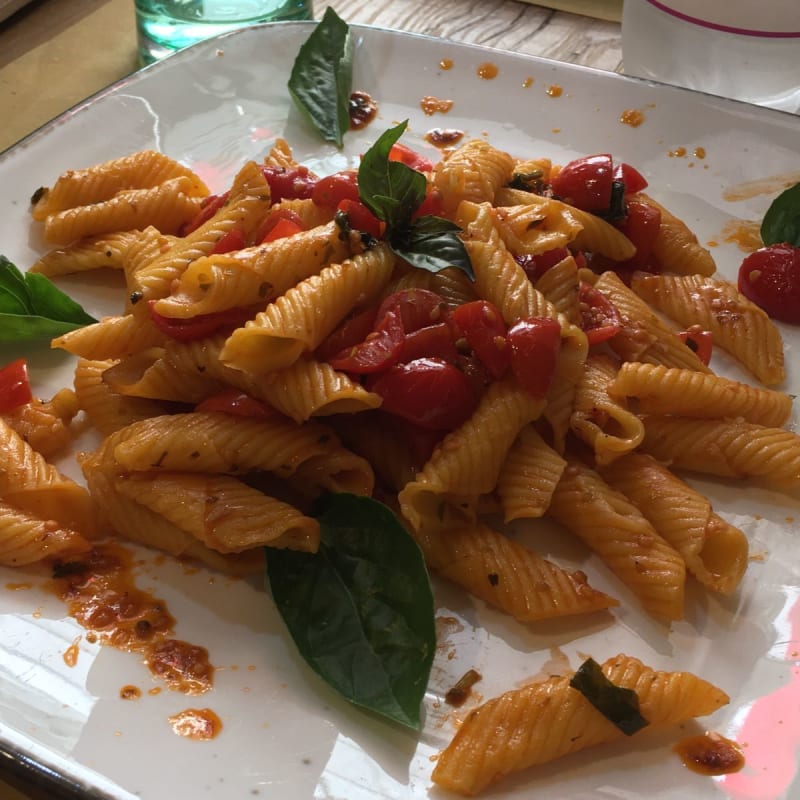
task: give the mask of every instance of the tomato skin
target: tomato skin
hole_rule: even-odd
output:
[[[459,306],[452,311],[452,318],[461,330],[471,348],[477,357],[495,379],[502,377],[511,364],[511,351],[507,338],[507,327],[498,309],[491,303],[485,300],[476,300]]]
[[[539,399],[545,396],[553,382],[559,357],[561,344],[561,326],[556,320],[536,317],[520,320],[508,330],[508,340],[511,352],[511,369],[520,386],[532,396]]]
[[[581,317],[581,327],[586,334],[590,345],[598,344],[612,338],[622,329],[622,319],[617,309],[607,296],[586,282],[581,281],[579,288],[579,305]]]
[[[395,143],[391,148],[388,156],[390,161],[398,161],[415,170],[421,172],[429,172],[433,170],[434,166],[429,159],[403,144],[399,143]]]
[[[347,199],[359,201],[358,177],[356,171],[346,170],[321,178],[315,185],[311,194],[311,198],[314,204],[321,207],[336,208],[342,200]]]
[[[534,283],[540,279],[549,269],[559,263],[570,255],[570,251],[565,247],[555,248],[537,255],[515,255],[515,260],[525,271],[529,279]]]
[[[624,162],[616,165],[614,171],[614,180],[623,183],[625,187],[625,194],[633,194],[644,190],[649,184],[642,174],[634,167]]]
[[[800,248],[787,243],[779,243],[760,248],[746,257],[739,268],[738,279],[738,288],[741,293],[775,319],[794,324],[800,324]]]
[[[262,166],[261,170],[270,188],[271,200],[273,204],[285,199],[306,199],[310,198],[317,180],[309,171],[307,167],[300,165],[289,169],[278,167]]]
[[[221,237],[217,242],[212,250],[211,254],[222,254],[243,249],[246,244],[244,234],[240,228],[233,228]]]
[[[711,331],[702,329],[699,325],[693,325],[688,330],[677,333],[678,337],[692,349],[701,361],[708,367],[713,349],[713,335]]]
[[[328,360],[329,364],[336,369],[355,374],[369,374],[385,370],[398,362],[403,345],[405,336],[402,321],[399,313],[390,311],[379,320],[375,329],[367,335],[363,341],[342,351]]]
[[[266,234],[263,238],[261,242],[263,244],[292,236],[304,230],[303,224],[298,224],[290,219],[283,218],[276,221],[276,222]]]
[[[421,328],[437,323],[446,319],[447,311],[445,300],[438,294],[429,290],[417,288],[399,290],[389,295],[384,299],[378,308],[377,319],[382,319],[384,315],[390,311],[395,311],[400,314],[405,332],[410,333]]]
[[[187,319],[169,318],[162,315],[155,311],[154,304],[158,301],[150,300],[149,305],[150,317],[156,328],[168,337],[180,341],[192,341],[209,336],[223,328],[234,328],[239,327],[252,317],[253,313],[251,309],[235,308],[203,315],[199,315]]]
[[[455,366],[441,359],[431,358],[419,358],[404,364],[398,364],[367,382],[367,388],[383,397],[383,410],[407,420],[424,429],[448,431],[457,428],[469,418],[477,406],[478,398],[468,378]]]
[[[630,239],[636,248],[636,255],[624,262],[624,266],[639,269],[647,269],[651,272],[656,265],[653,253],[653,249],[660,230],[661,222],[661,210],[640,200],[629,200],[626,204],[626,215],[623,220],[617,222],[615,226]]]
[[[332,358],[364,341],[373,329],[377,315],[377,309],[373,306],[356,314],[343,321],[319,346],[315,352],[316,358],[322,361],[328,361]]]
[[[455,362],[459,355],[454,339],[451,325],[446,322],[442,322],[419,328],[405,335],[399,358],[399,363],[406,363],[419,358],[428,357],[440,358],[449,362]]]
[[[276,412],[270,406],[251,396],[234,389],[210,396],[196,405],[195,411],[202,412],[220,412],[232,415],[253,418],[265,419],[275,416]]]
[[[275,240],[269,237],[271,232],[281,221],[285,220],[294,223],[298,231],[305,229],[302,219],[297,213],[289,209],[279,208],[271,212],[262,223],[255,237],[256,242],[263,243]]]
[[[376,217],[372,213],[364,204],[357,200],[345,198],[338,203],[337,210],[346,214],[348,218],[350,227],[355,230],[361,231],[366,233],[377,239],[382,236],[384,228],[384,224]]]
[[[19,358],[0,369],[0,413],[7,413],[30,402],[33,398],[28,375],[26,358]]]
[[[551,186],[555,195],[566,202],[584,211],[595,213],[608,211],[611,201],[614,170],[611,156],[606,153],[578,158],[565,165],[551,180]]]
[[[201,203],[200,209],[192,220],[181,228],[180,235],[185,236],[194,231],[214,216],[227,202],[230,195],[230,190],[220,194],[210,195],[203,199]]]

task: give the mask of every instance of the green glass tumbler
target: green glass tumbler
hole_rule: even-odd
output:
[[[135,0],[137,30],[140,59],[143,64],[148,64],[187,46],[232,30],[259,23],[287,20],[304,20],[312,18],[312,0]]]

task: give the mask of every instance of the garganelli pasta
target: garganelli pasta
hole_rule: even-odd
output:
[[[723,595],[737,591],[748,560],[748,539],[674,470],[717,475],[791,491],[800,483],[800,437],[785,428],[793,401],[788,394],[722,377],[687,342],[688,331],[699,323],[763,383],[776,388],[785,377],[781,336],[769,318],[714,273],[714,261],[684,222],[636,187],[625,193],[617,216],[556,191],[568,170],[535,153],[512,154],[475,138],[424,167],[425,205],[455,226],[475,277],[458,267],[422,269],[404,258],[363,199],[353,169],[333,176],[352,193],[333,202],[313,193],[323,180],[296,163],[289,144],[279,139],[261,162],[242,163],[228,190],[214,195],[192,170],[160,153],[146,151],[64,174],[35,196],[31,216],[54,247],[30,267],[49,277],[112,267],[125,281],[117,313],[52,339],[52,347],[76,356],[73,387],[0,416],[0,564],[20,565],[82,553],[100,536],[118,536],[239,575],[261,570],[274,547],[316,553],[321,527],[310,509],[326,491],[378,497],[396,511],[433,572],[524,625],[592,613],[611,618],[621,602],[614,587],[663,624],[685,617],[687,579]],[[623,736],[563,675],[507,691],[470,712],[432,770],[435,784],[462,794],[476,794],[502,776]],[[649,724],[666,725],[711,713],[728,701],[724,691],[689,673],[655,671],[630,656],[618,654],[601,667],[610,682],[633,691]],[[550,526],[597,556],[591,568],[569,570],[537,548],[535,533]],[[67,447],[79,423],[97,433],[99,444],[77,455],[85,487],[62,475],[48,459]],[[646,243],[625,227],[626,215],[638,202],[658,223]],[[503,524],[523,519],[534,535],[524,543]],[[302,169],[294,192],[275,181]],[[594,570],[601,571],[609,592],[593,587]]]

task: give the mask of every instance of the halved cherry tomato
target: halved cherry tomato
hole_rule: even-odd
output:
[[[485,300],[477,300],[457,306],[451,313],[453,319],[461,330],[469,345],[477,357],[495,379],[502,377],[511,364],[511,351],[507,339],[507,327],[498,309],[491,303]]]
[[[311,198],[314,204],[323,207],[336,208],[342,200],[347,199],[359,201],[358,177],[357,172],[352,170],[346,170],[321,178],[315,185],[311,194]]]
[[[403,344],[398,361],[404,363],[420,358],[427,357],[441,358],[452,363],[458,358],[459,354],[454,340],[452,326],[446,322],[441,322],[436,324],[426,326],[405,334]]]
[[[529,279],[535,283],[549,269],[559,263],[570,255],[570,251],[565,247],[561,247],[552,249],[537,255],[533,255],[523,254],[514,256],[515,260],[525,271]]]
[[[232,389],[210,396],[196,405],[195,410],[201,412],[220,412],[238,416],[266,419],[274,416],[277,412],[265,403],[247,394],[234,389]]]
[[[252,309],[235,308],[203,315],[198,315],[187,319],[171,318],[165,317],[154,310],[155,301],[149,301],[149,308],[150,316],[155,327],[168,337],[180,341],[191,341],[209,336],[221,329],[238,327],[242,325],[253,316]]]
[[[423,358],[397,365],[367,381],[367,388],[383,397],[382,409],[429,430],[453,430],[469,418],[477,406],[478,398],[469,380],[461,370],[441,359]]]
[[[377,310],[376,306],[371,307],[352,316],[343,321],[318,347],[315,352],[316,358],[322,361],[327,361],[341,353],[354,347],[365,340],[373,328],[377,315]]]
[[[7,413],[19,407],[28,403],[32,400],[32,394],[28,374],[26,358],[19,358],[0,369],[0,413]]]
[[[225,204],[228,200],[230,195],[230,190],[220,194],[210,195],[203,199],[201,203],[200,209],[192,220],[181,228],[180,235],[185,236],[194,231],[214,216]]]
[[[624,266],[652,271],[658,266],[653,255],[653,250],[661,225],[661,211],[656,207],[638,200],[629,200],[626,204],[626,216],[614,225],[624,233],[636,247],[636,253],[632,258],[625,261]]]
[[[445,320],[447,313],[446,303],[440,295],[432,291],[419,288],[399,290],[387,296],[380,305],[377,312],[377,320],[382,319],[385,314],[391,311],[399,313],[405,333],[409,333],[416,330]]]
[[[305,229],[302,219],[296,212],[285,208],[278,208],[270,213],[261,225],[255,237],[256,242],[261,243],[274,240],[267,238],[272,230],[283,220],[293,222],[297,229],[295,232]]]
[[[426,192],[426,197],[414,213],[411,219],[417,219],[424,216],[442,216],[444,209],[444,205],[441,192],[435,187],[429,185]]]
[[[212,254],[222,254],[242,249],[246,244],[243,231],[239,228],[233,228],[221,237],[217,242],[212,250]]]
[[[337,211],[341,211],[347,215],[350,227],[355,230],[364,232],[372,236],[377,239],[382,236],[384,227],[383,223],[376,217],[372,213],[364,204],[359,201],[345,198],[341,200],[337,207]]]
[[[648,182],[638,170],[629,164],[623,162],[616,165],[614,169],[614,180],[623,183],[625,188],[625,194],[631,194],[642,191],[648,186]]]
[[[284,199],[305,199],[310,198],[317,180],[309,171],[307,167],[301,165],[289,169],[278,167],[262,166],[261,170],[270,187],[271,199],[272,203],[279,202]]]
[[[739,291],[775,319],[796,324],[800,323],[800,248],[787,243],[779,243],[760,248],[746,257],[739,268],[738,281]]]
[[[262,240],[262,244],[274,241],[294,235],[304,230],[303,224],[298,224],[292,220],[283,218],[277,221],[273,227],[267,233]]]
[[[549,318],[534,317],[519,321],[509,329],[507,338],[511,349],[511,368],[520,386],[532,396],[538,398],[544,397],[552,384],[555,374],[561,346],[561,326],[557,321]]]
[[[612,338],[622,329],[622,319],[617,309],[607,296],[586,282],[581,281],[579,288],[579,306],[581,318],[581,327],[586,334],[590,345],[597,344]]]
[[[713,347],[713,335],[711,331],[702,329],[700,325],[694,325],[685,331],[681,331],[676,335],[689,347],[693,350],[698,357],[705,365],[709,364],[712,355]]]
[[[399,313],[390,311],[380,319],[376,328],[361,342],[342,351],[333,357],[328,359],[328,363],[336,369],[357,374],[369,374],[385,370],[398,362],[404,340],[403,324]]]
[[[402,162],[407,166],[420,172],[429,172],[433,170],[434,165],[429,159],[403,144],[399,143],[395,143],[391,148],[389,154],[389,160]]]
[[[607,154],[598,154],[575,159],[564,166],[551,180],[551,186],[555,195],[566,202],[582,210],[595,213],[607,212],[610,208],[614,175],[614,169],[611,156]]]

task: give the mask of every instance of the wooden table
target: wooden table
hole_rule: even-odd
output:
[[[0,132],[0,153],[57,115],[138,68],[133,0],[36,0],[0,24],[0,108],[4,114]],[[335,0],[327,4],[316,0],[314,17],[319,18],[328,4],[346,21],[416,32],[615,71],[621,67],[620,23],[616,22],[621,0],[567,0],[550,4],[558,8],[576,8],[611,20],[575,14],[516,0]],[[0,799],[5,800],[50,800],[54,795],[47,789],[33,787],[0,760]]]

